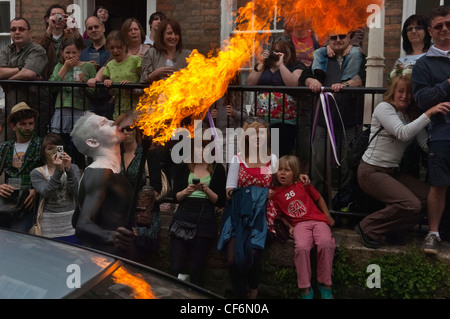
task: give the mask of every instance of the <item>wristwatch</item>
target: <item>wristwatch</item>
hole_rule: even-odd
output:
[[[254,67],[254,70],[257,72],[259,72],[263,70],[258,70],[258,67],[259,63],[256,63]]]
[[[344,87],[349,87],[350,86],[348,81],[347,81],[343,83],[344,85]]]
[[[24,66],[18,66],[19,71],[21,71],[23,67]]]

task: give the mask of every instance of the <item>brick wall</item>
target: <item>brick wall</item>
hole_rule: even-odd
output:
[[[392,0],[388,1],[385,1],[385,40],[384,44],[385,66],[385,74],[389,74],[393,66],[395,61],[400,57],[401,51],[401,39],[402,17],[403,0]]]
[[[16,17],[19,17],[21,15],[25,18],[30,22],[33,33],[33,42],[39,42],[45,32],[45,22],[44,17],[48,8],[55,4],[59,4],[63,6],[67,6],[74,2],[71,0],[57,0],[59,1],[51,0],[23,0],[19,2],[16,0]],[[20,7],[20,2],[22,4]]]
[[[220,47],[221,13],[220,1],[216,0],[170,0],[166,1],[158,1],[157,10],[166,13],[168,17],[174,18],[181,24],[183,43],[184,47],[190,49],[197,49],[201,54],[206,54],[212,50]]]
[[[206,54],[213,49],[220,48],[221,14],[220,0],[168,0],[157,2],[157,10],[166,13],[168,17],[173,17],[179,21],[182,29],[182,34],[184,47],[190,49],[197,49],[201,54]],[[401,21],[403,0],[391,0],[385,2],[386,15],[385,16],[385,74],[389,73],[395,61],[401,54],[400,46],[401,32]],[[44,15],[48,7],[56,2],[53,0],[21,0],[22,6],[20,8],[20,2],[16,2],[16,16],[19,16],[21,10],[23,16],[29,20],[32,26],[34,42],[38,42],[45,31]],[[57,2],[67,6],[74,1],[68,0],[61,0]],[[367,49],[367,35],[363,46]]]

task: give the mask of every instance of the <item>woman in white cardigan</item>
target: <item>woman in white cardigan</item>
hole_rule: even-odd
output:
[[[399,173],[399,166],[405,149],[415,137],[420,145],[427,153],[427,134],[425,128],[430,122],[430,117],[436,114],[449,112],[450,103],[446,102],[436,105],[414,119],[414,112],[415,108],[411,90],[411,75],[404,75],[394,78],[381,103],[376,107],[371,119],[371,137],[382,126],[382,130],[372,141],[363,156],[357,172],[358,182],[362,190],[370,196],[386,204],[384,208],[373,213],[364,218],[355,228],[365,246],[371,248],[378,248],[381,244],[383,237],[391,244],[402,244],[401,234],[419,222],[422,217],[428,192],[428,185],[416,178],[406,174]]]

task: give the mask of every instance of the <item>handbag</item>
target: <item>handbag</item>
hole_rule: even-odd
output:
[[[41,236],[42,234],[42,225],[43,211],[45,203],[45,199],[42,199],[40,202],[37,213],[36,221],[29,231],[29,233],[34,235]]]
[[[39,206],[37,212],[36,220],[35,222],[29,231],[30,234],[41,236],[42,234],[42,224],[43,212],[45,204],[45,199],[44,196],[40,202],[39,201]],[[43,167],[38,167],[37,170],[47,178],[49,178],[46,171]]]
[[[383,130],[383,126],[380,127],[370,140],[369,139],[370,134],[371,130],[370,129],[371,125],[370,124],[364,125],[365,129],[360,133],[355,136],[350,142],[348,146],[347,157],[347,163],[349,168],[354,170],[358,167],[362,157],[370,144],[377,135]]]
[[[175,219],[170,228],[170,235],[182,240],[189,240],[193,239],[196,235],[197,231],[197,224],[182,221]]]
[[[189,240],[193,239],[196,235],[198,222],[199,222],[205,207],[206,201],[209,199],[204,199],[202,206],[197,223],[197,224],[196,224],[189,222],[181,221],[175,218],[175,215],[172,224],[170,227],[169,234],[181,240]],[[215,170],[215,166],[211,175],[211,180],[212,180]]]

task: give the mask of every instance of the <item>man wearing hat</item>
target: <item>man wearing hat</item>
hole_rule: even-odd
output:
[[[12,195],[15,188],[7,184],[9,178],[21,178],[21,189],[25,189],[29,190],[29,194],[26,198],[24,212],[17,217],[11,220],[3,221],[0,227],[8,228],[20,231],[28,232],[32,225],[34,216],[36,198],[35,191],[32,187],[30,177],[30,173],[33,169],[42,165],[40,156],[40,152],[42,140],[35,132],[35,123],[39,115],[38,111],[31,108],[24,102],[20,102],[12,107],[11,112],[7,119],[7,123],[15,135],[12,139],[5,142],[0,145],[0,163],[4,163],[1,171],[5,173],[5,183],[0,185],[0,196],[6,198]]]

